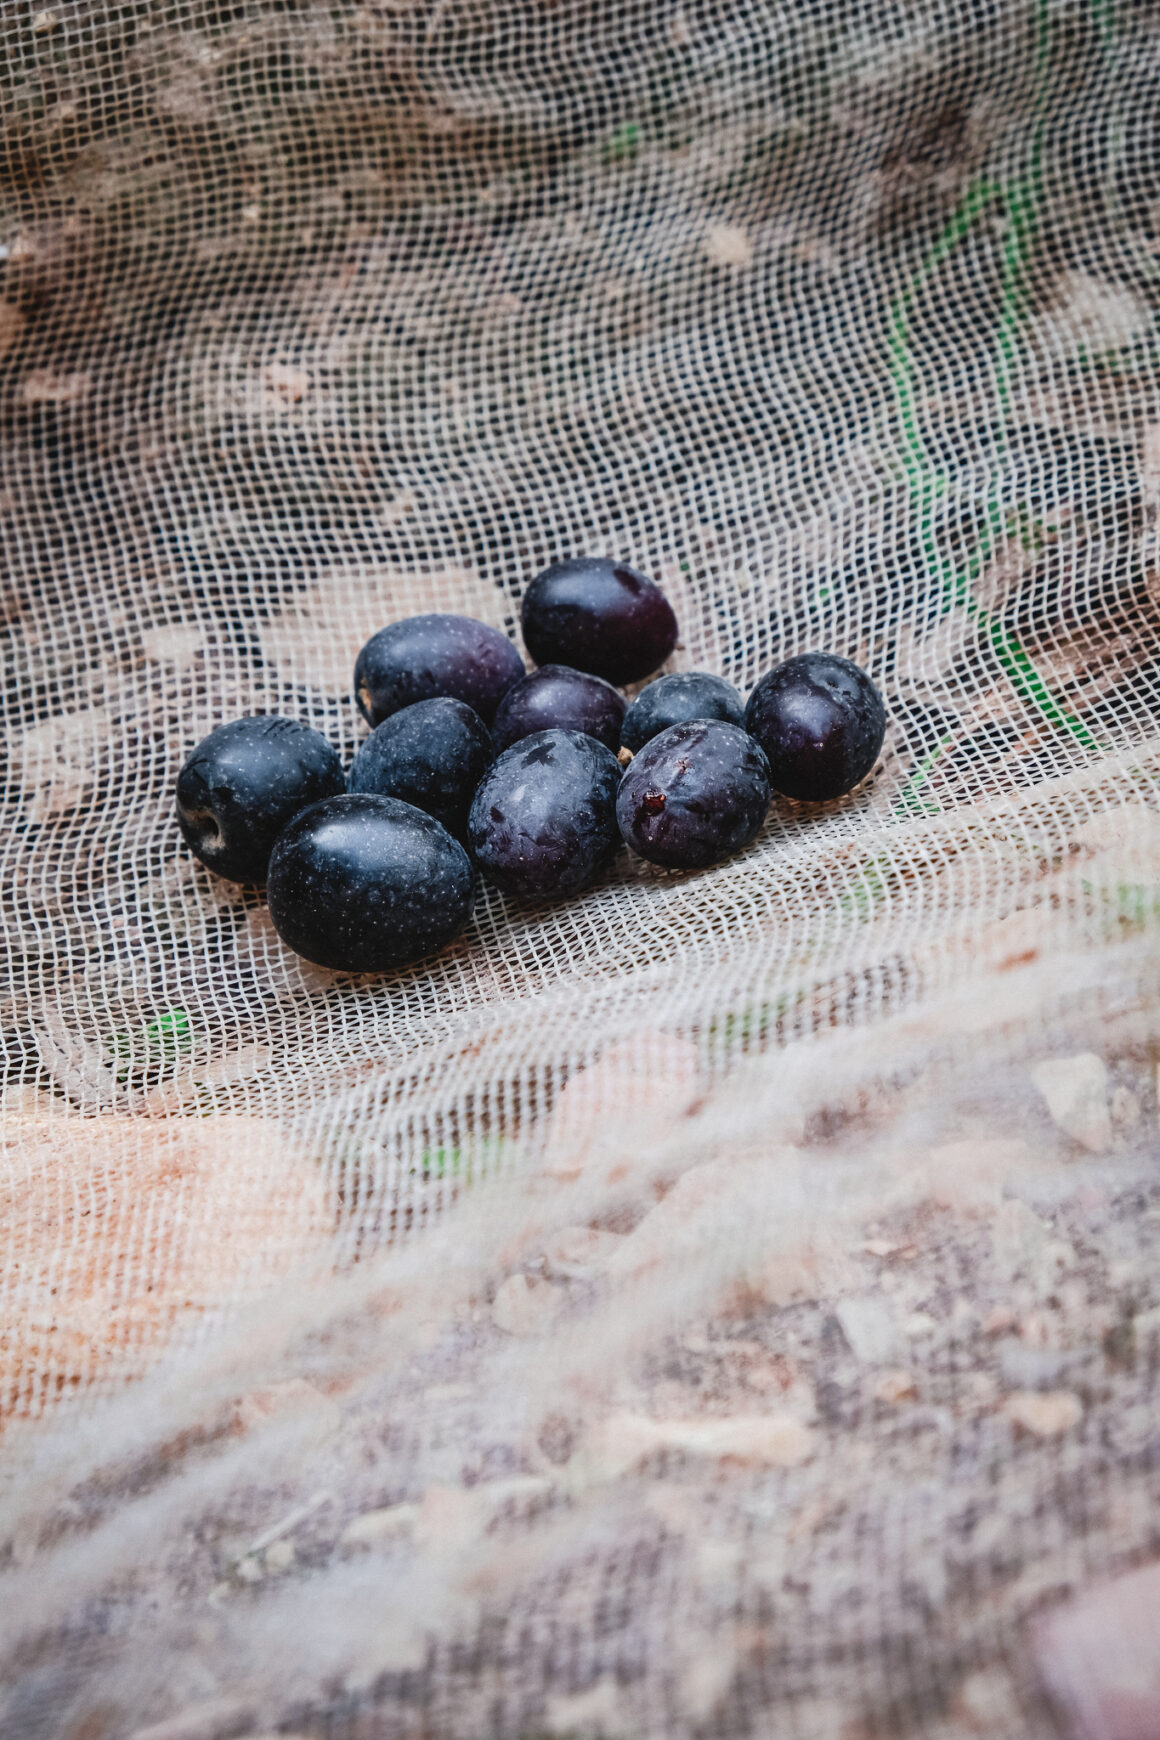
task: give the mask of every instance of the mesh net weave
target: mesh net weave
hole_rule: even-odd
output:
[[[1147,0],[663,0],[10,0],[0,11],[0,608],[6,730],[4,1043],[8,1053],[0,1202],[0,1730],[26,1740],[219,1740],[274,1732],[339,1740],[1046,1735],[1106,1735],[1041,1638],[1065,1595],[1158,1549],[1157,942],[1160,932],[1160,332],[1160,18]],[[517,635],[521,588],[557,555],[618,555],[661,580],[683,628],[672,668],[711,668],[746,690],[777,658],[820,647],[865,663],[888,697],[886,752],[868,784],[824,811],[780,801],[751,849],[709,872],[670,876],[623,854],[596,889],[542,909],[482,889],[471,929],[437,958],[382,980],[324,974],[281,946],[257,893],[214,880],[179,845],[171,789],[191,745],[222,720],[261,710],[304,717],[351,755],[353,656],[375,628],[420,609],[462,610]]]

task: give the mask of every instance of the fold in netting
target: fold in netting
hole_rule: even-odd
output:
[[[447,0],[95,0],[8,8],[0,21],[0,628],[5,739],[0,1246],[0,1731],[31,1740],[550,1740],[1130,1738],[1160,1724],[1156,1606],[1160,579],[1156,18],[1126,0],[952,4]],[[746,692],[780,658],[825,649],[868,668],[887,700],[887,743],[868,781],[830,806],[776,800],[754,844],[708,872],[665,874],[623,851],[593,887],[560,904],[517,903],[482,885],[469,929],[432,959],[379,978],[326,974],[284,948],[258,891],[214,879],[184,851],[172,812],[176,771],[208,730],[248,712],[305,719],[350,759],[365,733],[351,695],[355,654],[377,628],[418,611],[464,612],[520,640],[521,595],[550,560],[609,554],[656,578],[679,618],[670,670],[711,670]]]

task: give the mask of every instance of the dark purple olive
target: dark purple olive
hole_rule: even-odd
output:
[[[302,812],[280,835],[271,854],[267,890],[271,920],[280,937],[296,952],[317,965],[342,972],[378,972],[401,966],[434,952],[462,931],[472,913],[474,875],[466,852],[432,816],[399,799],[370,793],[337,795]]]
[[[653,673],[672,652],[679,631],[673,610],[655,582],[622,563],[593,557],[558,561],[547,568],[529,585],[522,604],[522,626],[526,645],[537,664],[560,664],[593,673],[615,684],[633,683]]]
[[[404,707],[426,699],[446,696],[465,702],[489,725],[502,696],[524,673],[523,661],[513,643],[501,632],[476,620],[452,614],[423,614],[391,623],[372,636],[359,653],[354,675],[355,696],[362,716],[373,726]]]
[[[501,751],[513,743],[540,730],[556,728],[582,732],[599,740],[615,753],[619,747],[621,723],[627,704],[624,696],[602,679],[587,672],[549,663],[524,677],[507,692],[497,710],[492,730],[496,748]]]
[[[587,887],[619,847],[615,803],[621,770],[613,753],[589,735],[562,729],[547,729],[516,742],[499,756],[480,783],[469,814],[468,841],[473,858],[484,875],[505,893],[526,898],[559,898]]]
[[[315,730],[298,720],[272,715],[245,717],[219,726],[196,746],[179,773],[176,786],[177,819],[182,835],[195,856],[213,872],[239,883],[264,882],[271,850],[282,828],[304,808],[345,789],[341,760],[333,746]]]
[[[870,772],[883,744],[886,718],[883,698],[867,673],[848,659],[825,653],[810,653],[786,660],[764,676],[751,693],[745,713],[746,728],[768,757],[774,791],[803,801],[824,801],[846,794]]]
[[[379,725],[357,752],[347,777],[347,792],[371,792],[398,798],[434,816],[454,837],[462,839],[470,804],[480,779],[494,758],[492,738],[479,716],[464,703],[449,697],[439,697],[398,710]]]
[[[697,719],[716,718],[742,727],[744,722],[744,704],[738,691],[722,678],[706,672],[688,671],[663,676],[643,689],[628,709],[621,726],[621,745],[636,754],[651,739],[672,725]]]
[[[771,799],[769,768],[763,752],[748,734],[732,723],[713,719],[699,719],[671,726],[651,739],[633,759],[622,778],[616,803],[617,821],[625,841],[644,858],[667,868],[697,869],[720,861],[750,843],[762,826]]]

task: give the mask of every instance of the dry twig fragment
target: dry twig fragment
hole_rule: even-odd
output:
[[[21,396],[25,404],[66,404],[80,401],[88,397],[93,387],[93,376],[85,370],[62,374],[45,369],[32,370],[24,379],[21,388]]]
[[[0,298],[0,360],[4,357],[15,345],[26,324],[25,316],[17,306]]]
[[[1060,1436],[1078,1424],[1083,1416],[1083,1406],[1078,1396],[1069,1391],[1038,1392],[1022,1391],[1008,1395],[1002,1410],[1016,1427],[1033,1436],[1044,1438]]]

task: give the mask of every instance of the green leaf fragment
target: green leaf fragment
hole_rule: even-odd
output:
[[[641,133],[640,123],[633,121],[626,121],[616,128],[609,138],[606,148],[606,157],[613,162],[622,162],[630,160],[636,156],[639,149]]]
[[[183,1008],[173,1008],[154,1021],[131,1033],[115,1035],[109,1043],[113,1056],[122,1062],[117,1074],[123,1079],[131,1067],[154,1068],[161,1064],[174,1061],[180,1054],[191,1049],[195,1042],[195,1034],[188,1014]]]

